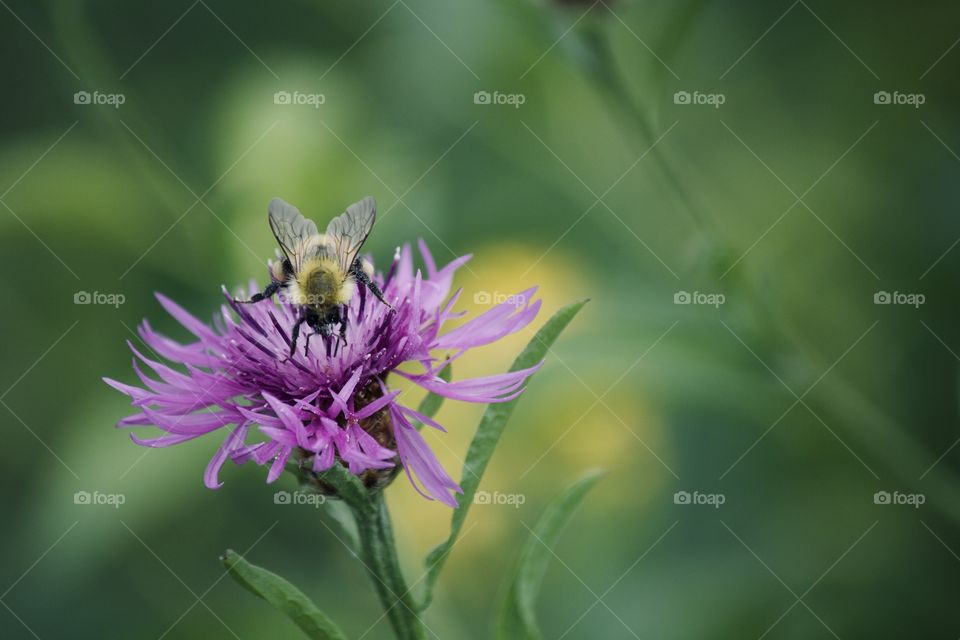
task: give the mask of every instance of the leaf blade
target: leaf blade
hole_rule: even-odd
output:
[[[288,617],[312,640],[347,640],[346,636],[333,621],[310,601],[302,592],[280,576],[258,566],[251,564],[234,551],[227,550],[221,560],[230,574],[241,586],[270,604]]]
[[[431,603],[434,586],[451,548],[457,540],[481,478],[512,412],[520,397],[507,402],[488,405],[468,449],[460,485],[464,492],[457,496],[458,508],[453,511],[450,535],[429,553],[425,561],[427,571],[423,596],[419,607],[421,611]],[[531,367],[543,360],[551,345],[588,301],[584,299],[565,306],[559,310],[543,325],[516,359],[510,369],[511,372]]]
[[[546,570],[553,553],[552,549],[566,525],[586,494],[603,476],[604,472],[594,471],[586,474],[569,486],[550,502],[534,526],[519,555],[513,577],[507,587],[497,620],[495,634],[498,639],[513,640],[519,639],[538,640],[542,637],[536,621],[535,605]]]

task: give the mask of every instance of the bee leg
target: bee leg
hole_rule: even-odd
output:
[[[310,334],[311,335],[318,333],[324,338],[328,338],[333,335],[333,325],[330,321],[329,315],[323,322],[313,325],[314,333]],[[330,346],[327,340],[323,340],[323,344],[327,347],[327,355],[330,356]],[[307,336],[307,341],[309,342],[311,336]],[[307,354],[306,349],[304,349],[303,355]]]
[[[371,279],[363,268],[360,260],[356,259],[350,269],[350,273],[356,280],[364,285],[383,303],[389,307],[393,308],[385,299],[382,292],[377,284]]]
[[[262,300],[270,298],[278,292],[283,285],[283,283],[274,280],[265,288],[263,292],[254,294],[249,300],[240,300],[234,299],[234,302],[243,303],[254,303],[259,302]]]
[[[294,325],[292,335],[292,339],[290,347],[289,357],[292,357],[295,351],[295,350],[299,335],[301,326],[306,320],[306,316],[301,316]],[[307,337],[307,342],[309,342],[309,334]]]
[[[359,319],[363,318],[366,306],[367,298],[367,291],[366,287],[359,287],[357,292],[359,296],[359,305],[357,314],[357,318]]]
[[[304,351],[304,356],[307,356],[309,351],[309,343],[310,339],[314,334],[315,336],[315,332],[312,332],[306,335],[306,337]]]
[[[347,307],[344,305],[340,305],[337,312],[340,325],[340,329],[339,338],[345,346],[347,343],[346,337],[347,321]]]
[[[334,351],[334,355],[338,349],[341,342],[345,343],[346,319],[346,309],[345,305],[338,305],[329,310],[319,325],[319,332],[326,338],[336,336],[337,340],[337,347]],[[335,327],[339,322],[340,328],[339,334],[336,333]],[[328,355],[330,355],[330,346],[327,340],[324,341],[328,348]]]

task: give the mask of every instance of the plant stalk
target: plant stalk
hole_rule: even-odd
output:
[[[373,581],[376,592],[398,640],[426,640],[425,626],[417,614],[410,592],[399,566],[390,518],[382,492],[377,492],[370,498],[370,502],[361,508],[351,506],[357,525],[361,548],[361,554]]]

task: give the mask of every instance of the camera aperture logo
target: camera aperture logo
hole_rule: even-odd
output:
[[[690,105],[711,106],[717,109],[726,102],[725,94],[721,93],[706,93],[695,90],[691,92],[689,91],[681,90],[673,93],[673,102],[677,105]]]
[[[474,303],[480,305],[497,305],[502,304],[525,305],[527,302],[526,296],[522,294],[509,294],[497,291],[479,291],[474,294],[473,299]]]
[[[84,291],[77,291],[73,298],[74,304],[81,305],[108,305],[116,308],[125,303],[125,298],[124,294],[118,293],[104,293],[96,291],[92,292]]]
[[[87,492],[89,491],[81,490],[75,493],[73,497],[74,504],[88,506],[111,506],[117,509],[125,503],[126,499],[125,495],[120,493],[103,493],[99,491]]]
[[[904,493],[897,491],[890,492],[881,490],[876,492],[873,496],[873,502],[877,505],[902,505],[911,506],[917,509],[926,502],[925,494],[919,493]]]
[[[498,491],[491,492],[485,491],[478,491],[474,494],[473,503],[479,505],[503,505],[512,506],[517,509],[526,502],[525,494],[517,493],[502,493]]]
[[[895,90],[891,92],[882,90],[874,93],[873,98],[874,105],[896,105],[911,106],[917,109],[926,102],[925,94],[921,93],[906,93]]]
[[[298,91],[288,92],[290,91],[276,91],[273,96],[273,102],[277,105],[306,105],[311,106],[317,109],[325,103],[325,95],[321,93],[306,93]]]
[[[317,509],[326,502],[326,496],[322,494],[310,492],[296,491],[290,492],[281,490],[276,492],[273,497],[274,504],[283,505],[311,506]]]
[[[725,303],[726,299],[724,294],[720,293],[711,293],[695,291],[691,293],[686,291],[678,291],[674,293],[673,300],[674,304],[681,305],[706,305],[718,308]]]
[[[526,99],[525,95],[521,93],[503,93],[499,91],[490,92],[481,90],[474,93],[473,98],[474,104],[481,105],[509,105],[518,108],[525,103]]]
[[[99,91],[90,92],[82,90],[73,93],[73,103],[79,105],[107,105],[119,109],[119,107],[125,103],[126,99],[125,94],[121,93],[103,93]]]
[[[719,493],[704,493],[697,491],[690,492],[681,490],[674,493],[673,500],[674,504],[683,505],[711,506],[718,510],[726,501],[725,494]]]
[[[909,293],[896,291],[892,292],[884,291],[876,291],[873,297],[874,304],[881,305],[898,305],[911,306],[918,308],[925,303],[925,295],[921,293]]]

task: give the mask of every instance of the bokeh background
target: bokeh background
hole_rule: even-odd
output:
[[[474,505],[425,620],[438,638],[488,638],[501,581],[546,501],[587,468],[608,469],[557,544],[538,607],[546,638],[955,638],[960,632],[960,472],[956,282],[960,271],[958,72],[960,7],[952,3],[706,2],[438,2],[432,0],[136,3],[3,1],[0,16],[5,96],[0,110],[0,264],[4,282],[0,420],[3,424],[0,634],[5,638],[297,638],[294,625],[228,579],[216,558],[228,546],[289,578],[316,600],[354,638],[390,637],[363,569],[324,525],[323,510],[273,504],[274,490],[260,468],[228,466],[219,492],[203,488],[202,469],[220,441],[216,435],[166,450],[141,450],[113,426],[130,408],[100,377],[134,381],[127,345],[142,318],[179,340],[188,338],[152,297],[160,290],[203,318],[220,305],[219,287],[265,278],[263,263],[274,249],[264,216],[269,199],[280,195],[322,221],[367,193],[378,197],[381,215],[368,247],[382,265],[398,243],[424,238],[442,263],[467,252],[475,256],[459,277],[465,310],[483,311],[483,293],[495,298],[539,283],[547,315],[580,296],[592,299],[536,375],[510,423],[480,489],[524,496],[522,506]],[[421,576],[423,555],[447,534],[450,511],[417,495],[402,476],[387,492],[409,581]],[[439,415],[450,434],[427,434],[454,478],[483,407],[446,404]],[[455,375],[503,371],[530,336],[521,334],[467,358]],[[77,490],[124,495],[121,507],[73,504]],[[123,295],[123,305],[74,304],[78,292]],[[322,104],[276,104],[274,93],[322,95]],[[722,497],[722,506],[682,504],[675,492]],[[679,292],[694,294],[723,304],[675,304]],[[496,104],[494,93],[522,96],[522,105]],[[76,104],[81,90],[106,104]],[[878,292],[890,292],[893,304],[875,304]]]

